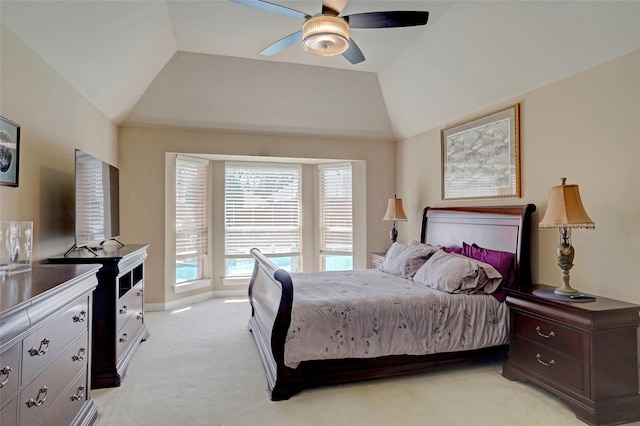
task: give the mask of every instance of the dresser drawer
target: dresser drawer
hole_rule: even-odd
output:
[[[20,366],[20,351],[21,343],[17,343],[0,355],[0,406],[4,403],[6,398],[15,392],[19,388]]]
[[[55,362],[23,390],[20,397],[20,416],[21,424],[35,424],[49,409],[69,385],[88,365],[86,353],[88,341],[88,335],[86,331],[79,338],[65,349]]]
[[[537,372],[550,378],[555,381],[562,382],[571,386],[577,390],[583,392],[585,388],[584,377],[584,359],[572,357],[546,346],[534,343],[528,340],[516,337],[515,346],[515,358],[519,361],[524,363]]]
[[[22,356],[22,383],[28,383],[34,375],[53,360],[57,354],[79,335],[88,329],[87,323],[88,302],[88,298],[84,298],[55,319],[26,338],[23,343]]]
[[[134,339],[143,323],[143,312],[139,309],[138,309],[118,332],[117,334],[116,349],[116,359],[119,359],[128,346],[139,343],[134,340]]]
[[[42,421],[41,425],[70,425],[74,418],[82,407],[87,398],[87,385],[86,368],[63,393],[62,397],[56,401],[54,406],[46,414]]]
[[[18,399],[19,398],[15,397],[3,407],[0,403],[0,425],[17,425],[17,416],[18,408],[17,410]]]
[[[131,315],[135,313],[136,315],[140,312],[143,299],[143,292],[142,283],[135,286],[126,293],[119,299],[116,313],[117,319],[117,330],[121,329],[127,321]]]
[[[563,353],[570,357],[582,359],[584,356],[585,341],[586,335],[579,331],[571,329],[553,322],[518,312],[515,312],[515,335],[521,338],[525,338]]]

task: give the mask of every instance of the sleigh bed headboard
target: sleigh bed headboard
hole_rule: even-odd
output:
[[[537,206],[531,204],[514,206],[470,207],[426,207],[423,212],[421,230],[421,242],[442,245],[450,247],[461,247],[463,243],[474,244],[487,249],[516,253],[518,276],[518,285],[528,287],[531,283],[531,217]]]

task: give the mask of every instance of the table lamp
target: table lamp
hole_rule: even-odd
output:
[[[575,251],[571,243],[571,232],[573,228],[595,228],[595,224],[588,216],[581,201],[578,185],[566,185],[566,178],[561,178],[561,185],[550,187],[547,209],[539,224],[539,229],[549,229],[558,228],[560,235],[560,243],[557,248],[557,256],[558,264],[563,272],[562,278],[563,282],[562,286],[554,290],[555,294],[566,296],[574,296],[581,293],[569,285],[569,271],[573,266]]]
[[[388,221],[393,221],[392,228],[390,232],[390,239],[393,245],[396,241],[398,236],[396,225],[397,221],[407,221],[406,215],[403,209],[402,199],[397,198],[395,194],[393,199],[389,199],[388,202],[387,210],[383,219],[383,220]]]

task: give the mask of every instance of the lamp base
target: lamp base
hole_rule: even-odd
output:
[[[562,269],[563,273],[562,278],[563,282],[562,286],[554,290],[554,294],[565,296],[574,296],[580,294],[580,292],[572,288],[569,283],[570,277],[569,272],[573,265],[573,261],[575,254],[575,250],[571,243],[571,230],[563,227],[560,231],[561,240],[556,252],[559,267]]]
[[[555,289],[554,288],[554,293],[558,295],[565,296],[575,296],[580,294],[582,293],[574,289],[567,285],[567,286],[564,285],[560,287]]]
[[[393,221],[393,225],[391,230],[390,233],[390,239],[392,244],[393,244],[397,241],[398,231],[397,233],[396,223],[397,222]]]

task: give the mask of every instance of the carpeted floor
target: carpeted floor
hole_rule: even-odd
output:
[[[362,425],[585,425],[556,398],[540,388],[530,384],[508,381],[501,376],[501,365],[480,365],[424,374],[306,390],[286,401],[270,402],[266,392],[266,378],[251,334],[246,328],[251,308],[247,302],[227,303],[222,299],[211,299],[180,312],[148,312],[145,321],[149,329],[149,339],[141,344],[130,364],[121,387],[91,391],[99,412],[98,426],[152,425]]]

